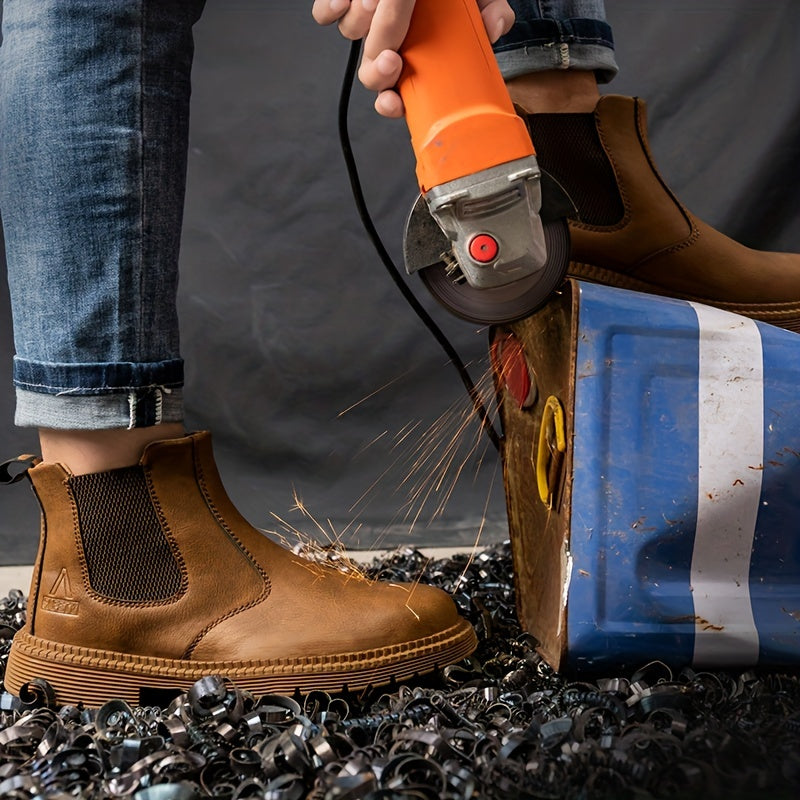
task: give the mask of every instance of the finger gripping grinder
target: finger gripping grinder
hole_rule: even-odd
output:
[[[417,163],[417,176],[421,193],[408,218],[403,244],[407,273],[417,273],[439,302],[461,318],[480,323],[503,323],[524,317],[543,304],[564,279],[569,259],[569,237],[565,219],[542,214],[542,177],[524,121],[516,114],[494,56],[475,0],[417,0],[401,52],[405,64],[397,87],[405,106],[406,118]]]

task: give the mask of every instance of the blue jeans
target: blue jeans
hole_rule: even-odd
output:
[[[180,356],[176,304],[178,256],[186,172],[193,24],[199,19],[205,0],[4,0],[3,41],[0,50],[0,205],[5,233],[16,352],[13,375],[17,396],[16,424],[23,426],[80,429],[135,427],[182,421],[183,364]],[[519,19],[514,28],[498,45],[498,59],[507,77],[534,70],[570,67],[592,69],[605,78],[615,71],[610,29],[603,19],[602,4],[581,0],[545,2],[511,0]]]
[[[186,172],[193,23],[199,18],[204,0],[5,0],[3,7],[3,41],[0,50],[0,208],[4,224],[16,352],[13,375],[17,393],[17,424],[82,429],[141,426],[182,419],[183,367],[179,352],[176,300],[178,255]]]

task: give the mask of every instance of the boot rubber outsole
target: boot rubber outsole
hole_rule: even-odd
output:
[[[111,699],[120,699],[138,705],[143,695],[153,691],[180,693],[187,690],[200,678],[210,675],[221,675],[230,679],[238,688],[258,695],[271,693],[288,694],[318,690],[332,692],[351,691],[408,679],[454,663],[470,655],[477,645],[477,638],[470,623],[462,619],[457,624],[435,635],[383,648],[313,657],[260,661],[204,662],[122,654],[48,641],[21,630],[15,636],[6,669],[5,684],[8,691],[17,694],[24,684],[36,678],[44,679],[53,687],[59,704],[99,706]]]
[[[613,287],[700,303],[781,327],[794,332],[800,332],[800,302],[794,302],[759,304],[724,302],[703,297],[673,292],[666,289],[608,269],[585,263],[570,262],[567,274],[571,277]]]

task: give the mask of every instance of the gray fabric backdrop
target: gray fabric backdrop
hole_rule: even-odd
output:
[[[303,0],[211,0],[198,27],[188,192],[182,254],[181,303],[189,427],[212,429],[224,479],[235,501],[255,524],[280,532],[295,528],[318,539],[335,530],[349,545],[472,543],[485,515],[484,542],[505,536],[504,504],[498,460],[465,417],[470,407],[458,377],[385,274],[363,232],[351,201],[336,135],[336,101],[348,47],[332,30],[317,29]],[[617,40],[621,74],[607,90],[648,99],[652,145],[664,176],[684,202],[704,219],[751,246],[800,251],[800,3],[795,0],[607,0],[607,12]],[[356,89],[351,117],[352,138],[376,224],[398,260],[404,217],[415,195],[413,161],[403,123],[377,119],[367,92]],[[36,549],[37,509],[23,484],[3,489],[0,498],[0,563],[29,563]],[[13,395],[10,385],[11,328],[5,286],[0,291],[0,457],[36,449],[34,433],[12,427]],[[486,372],[486,332],[449,316],[424,299],[480,379]],[[298,496],[309,514],[292,509]]]

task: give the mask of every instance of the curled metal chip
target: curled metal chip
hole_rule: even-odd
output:
[[[412,683],[340,697],[314,691],[304,696],[253,696],[221,676],[207,676],[164,708],[111,701],[98,709],[57,705],[52,688],[42,681],[30,681],[21,698],[0,694],[0,797],[11,799],[192,800],[203,797],[286,800],[474,800],[478,798],[563,798],[760,797],[792,797],[800,779],[800,679],[797,674],[683,670],[675,675],[659,661],[644,665],[634,673],[579,681],[555,674],[538,654],[534,637],[518,629],[510,548],[506,542],[477,554],[471,561],[464,556],[433,562],[409,547],[374,563],[367,571],[368,579],[383,574],[400,581],[422,580],[448,590],[479,633],[479,647],[472,657]],[[20,591],[0,600],[0,677],[4,669],[11,636],[25,621],[25,597]]]

